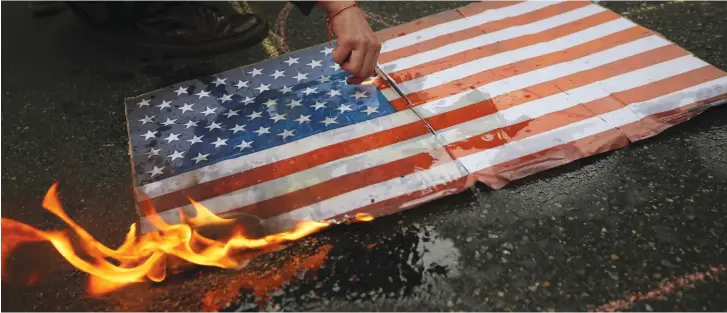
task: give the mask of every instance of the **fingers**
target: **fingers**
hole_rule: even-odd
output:
[[[367,52],[365,60],[359,76],[364,77],[370,77],[374,74],[377,63],[378,57],[380,50],[380,45],[377,41],[373,41],[368,43],[366,48]]]
[[[341,68],[352,75],[358,77],[362,77],[362,68],[363,68],[366,56],[366,51],[360,49],[356,49],[352,51],[352,52],[350,57],[347,62],[340,64]]]
[[[363,81],[367,78],[363,77],[352,76],[347,79],[347,83],[350,84],[357,85],[363,83]]]
[[[344,61],[346,61],[354,47],[354,45],[353,45],[347,41],[342,41],[344,42],[338,42],[337,46],[334,49],[332,53],[332,57],[333,61],[342,66]]]
[[[359,84],[375,74],[375,69],[380,51],[380,43],[376,40],[369,40],[357,45],[354,49],[349,60],[341,65],[341,68],[353,76],[353,77],[347,81],[352,84]]]

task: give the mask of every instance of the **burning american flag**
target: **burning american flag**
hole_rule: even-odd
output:
[[[512,180],[587,156],[625,146],[631,141],[645,139],[724,101],[727,96],[726,74],[660,36],[602,7],[588,2],[536,2],[479,2],[379,32],[384,44],[378,65],[383,75],[363,85],[346,85],[346,75],[331,61],[331,48],[326,44],[202,79],[182,83],[127,101],[128,117],[136,189],[143,230],[150,227],[144,216],[155,209],[169,222],[176,222],[177,211],[191,208],[186,195],[218,214],[243,214],[255,216],[270,225],[284,225],[286,221],[339,219],[360,212],[378,215],[394,212],[440,196],[464,190],[478,180],[498,189]]]
[[[384,43],[378,65],[381,75],[361,85],[346,85],[346,75],[331,60],[332,47],[324,44],[278,58],[166,88],[126,101],[134,182],[140,222],[131,226],[123,244],[115,249],[103,245],[65,213],[58,197],[58,184],[52,186],[43,202],[44,208],[64,221],[71,231],[43,230],[3,217],[3,269],[8,255],[21,243],[49,241],[70,264],[90,275],[89,294],[102,294],[144,280],[161,281],[175,262],[234,269],[244,267],[252,256],[331,226],[328,220],[370,220],[375,216],[396,212],[445,195],[465,190],[478,180],[498,189],[515,179],[652,136],[727,100],[727,75],[655,33],[590,2],[489,2],[472,4],[379,32]],[[239,216],[252,217],[270,234],[250,235]],[[223,233],[205,234],[211,227]]]
[[[151,229],[146,217],[156,211],[169,223],[178,223],[179,209],[189,212],[192,207],[187,196],[217,214],[245,214],[260,218],[270,231],[282,230],[289,221],[341,219],[361,211],[382,213],[415,204],[420,199],[458,191],[466,186],[467,171],[453,161],[423,121],[405,104],[392,105],[386,97],[396,97],[390,92],[380,92],[388,86],[378,78],[361,85],[348,85],[345,80],[348,76],[332,61],[330,45],[324,44],[282,57],[201,79],[178,84],[156,92],[132,99],[127,102],[131,149],[142,232]]]

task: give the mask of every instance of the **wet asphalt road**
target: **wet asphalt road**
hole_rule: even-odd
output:
[[[29,287],[2,281],[2,310],[342,310],[588,310],[593,309],[727,311],[727,204],[727,108],[721,106],[652,139],[521,180],[495,192],[480,184],[466,192],[368,223],[333,228],[295,244],[282,251],[256,259],[243,273],[201,268],[178,275],[161,284],[139,284],[102,298],[90,298],[83,295],[84,277],[43,244],[21,249],[8,265],[19,281],[38,274],[39,282]],[[2,215],[44,228],[61,227],[59,222],[39,207],[44,193],[55,179],[63,181],[61,192],[68,213],[99,239],[110,244],[119,243],[134,217],[131,195],[123,99],[182,81],[256,62],[284,50],[279,38],[248,50],[207,59],[143,61],[89,40],[88,32],[69,12],[42,19],[32,18],[23,3],[2,3],[2,126]],[[727,69],[727,3],[616,3],[605,5],[662,34],[721,69]],[[458,6],[464,3],[388,3],[363,3],[376,30]],[[326,40],[325,24],[319,13],[307,18],[292,10],[283,31],[286,45],[294,51]],[[250,8],[274,23],[285,3],[251,3]],[[632,304],[617,301],[649,294]]]

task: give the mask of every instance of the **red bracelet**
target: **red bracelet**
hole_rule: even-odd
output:
[[[337,12],[331,15],[327,18],[328,30],[328,39],[329,45],[332,45],[332,40],[333,33],[332,26],[333,18],[345,10],[354,7],[358,7],[358,5],[355,1],[354,3],[348,6],[343,8]]]

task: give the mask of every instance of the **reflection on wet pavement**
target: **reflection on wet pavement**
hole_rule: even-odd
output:
[[[180,273],[161,283],[141,283],[129,286],[114,293],[92,299],[96,309],[110,309],[118,311],[175,310],[232,311],[284,311],[321,310],[335,302],[368,303],[380,301],[397,301],[412,298],[437,297],[441,290],[441,280],[458,278],[461,274],[461,253],[452,240],[441,236],[432,226],[425,226],[415,223],[408,226],[404,226],[386,236],[377,236],[360,228],[369,226],[351,225],[335,229],[293,244],[285,249],[257,256],[245,269],[238,272],[204,268],[196,268]]]

